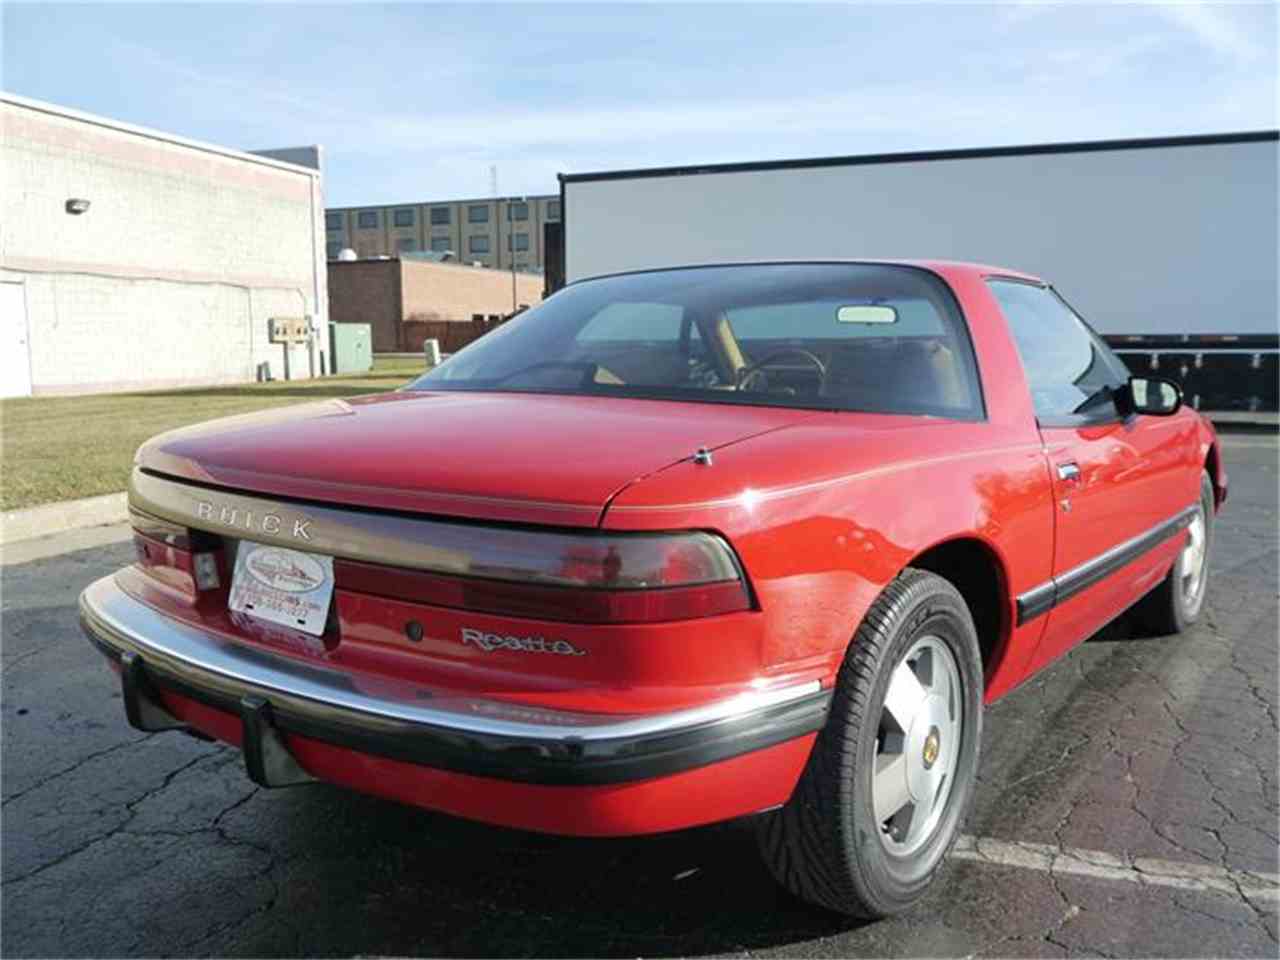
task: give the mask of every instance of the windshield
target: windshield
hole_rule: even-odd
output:
[[[927,271],[903,266],[819,263],[701,267],[629,274],[577,282],[470,345],[410,385],[416,390],[539,392],[931,415],[968,419],[981,418],[982,409],[972,348],[955,300],[941,280]]]

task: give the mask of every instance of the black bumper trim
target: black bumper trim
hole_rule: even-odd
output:
[[[776,745],[817,731],[825,724],[832,691],[819,689],[793,698],[702,723],[616,737],[520,736],[361,715],[346,709],[316,709],[316,704],[242,683],[233,691],[224,684],[193,682],[172,672],[164,657],[122,647],[82,598],[81,624],[90,641],[105,657],[129,666],[137,690],[167,690],[240,718],[247,725],[244,698],[255,695],[269,708],[269,728],[377,756],[465,774],[524,783],[571,786],[615,784],[675,774]],[[259,758],[260,772],[269,766]]]

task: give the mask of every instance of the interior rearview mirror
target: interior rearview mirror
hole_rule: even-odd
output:
[[[897,322],[898,316],[896,308],[885,305],[847,305],[837,308],[836,319],[838,323],[872,324],[892,324]]]
[[[1180,386],[1171,380],[1152,377],[1130,377],[1126,393],[1130,412],[1155,416],[1168,416],[1177,412],[1182,404],[1182,394]]]

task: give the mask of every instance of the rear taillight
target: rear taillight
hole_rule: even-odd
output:
[[[190,551],[190,532],[187,527],[129,508],[131,525],[134,531],[154,542],[186,551]]]
[[[467,574],[520,582],[608,589],[655,589],[740,580],[737,562],[723,539],[703,532],[663,534],[601,535],[582,536],[518,531],[492,542],[490,556],[474,559]]]
[[[217,589],[220,585],[218,538],[130,508],[130,515],[138,561],[153,578],[193,598],[199,591]]]
[[[413,602],[506,615],[584,623],[656,622],[697,618],[751,609],[750,595],[733,552],[720,537],[700,532],[669,534],[599,535],[582,536],[513,531],[509,538],[486,536],[485,564],[472,563],[466,575],[391,567],[346,560],[335,561],[335,576],[339,587]]]

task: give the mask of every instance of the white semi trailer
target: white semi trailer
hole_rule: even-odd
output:
[[[1159,369],[1182,380],[1189,400],[1206,409],[1276,410],[1280,324],[1278,304],[1280,133],[1274,130],[1234,134],[634,170],[561,175],[564,281],[643,268],[724,261],[851,258],[933,258],[978,261],[1024,270],[1047,278],[1137,369]]]

